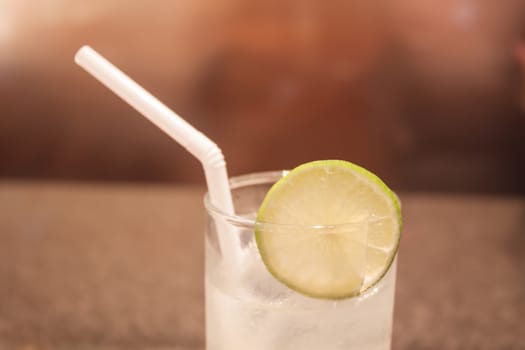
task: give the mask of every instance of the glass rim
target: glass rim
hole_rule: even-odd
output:
[[[209,196],[209,191],[204,194],[204,205],[207,213],[217,219],[217,218],[235,226],[251,228],[260,227],[264,227],[264,231],[272,231],[272,227],[276,229],[280,227],[315,230],[316,233],[344,232],[345,227],[349,228],[358,225],[368,224],[371,220],[360,221],[325,225],[307,225],[285,224],[266,222],[258,222],[253,218],[248,218],[235,214],[228,214],[211,203]],[[234,176],[229,179],[230,188],[233,190],[254,185],[273,184],[288,173],[290,170],[279,170],[275,171],[267,171],[250,173],[238,176]]]
[[[230,177],[229,180],[230,189],[234,190],[238,188],[247,187],[251,185],[266,184],[274,183],[279,179],[288,173],[288,170],[282,170],[280,171],[270,171],[256,172]],[[253,219],[248,218],[235,214],[229,214],[225,212],[211,203],[208,190],[204,196],[204,205],[207,212],[214,217],[217,217],[230,223],[241,226],[255,227],[256,221]]]

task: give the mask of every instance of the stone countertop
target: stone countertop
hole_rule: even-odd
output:
[[[204,349],[203,276],[203,236],[205,215],[202,202],[203,188],[188,186],[163,186],[67,183],[46,183],[2,181],[0,185],[0,350],[9,349],[39,350],[44,349],[167,349],[190,350]],[[405,224],[399,258],[393,341],[393,350],[500,349],[525,349],[525,197],[473,196],[401,193]]]

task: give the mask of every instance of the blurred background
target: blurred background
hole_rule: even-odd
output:
[[[370,168],[398,190],[525,194],[525,3],[521,0],[361,0],[343,1],[209,0],[147,1],[113,0],[70,1],[62,0],[0,0],[0,178],[61,181],[204,182],[200,164],[185,151],[72,62],[75,51],[88,43],[221,146],[231,175],[264,170],[291,168],[308,160],[335,158],[346,159]]]

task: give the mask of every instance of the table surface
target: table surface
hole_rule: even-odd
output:
[[[204,349],[203,280],[203,242],[204,216],[201,187],[179,186],[12,182],[3,180],[0,184],[0,349]],[[420,194],[402,194],[405,224],[400,251],[394,322],[393,349],[525,349],[525,198],[511,197]]]

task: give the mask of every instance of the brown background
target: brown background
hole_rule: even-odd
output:
[[[294,1],[244,1],[232,0],[128,1],[4,0],[0,2],[0,176],[4,178],[187,182],[203,182],[201,167],[187,153],[73,63],[74,52],[83,44],[91,45],[219,144],[224,151],[232,175],[261,170],[290,168],[311,159],[345,158],[368,167],[398,189],[482,192],[525,193],[524,145],[525,117],[520,106],[522,69],[514,53],[523,31],[524,6],[520,0],[490,1],[486,0]]]

